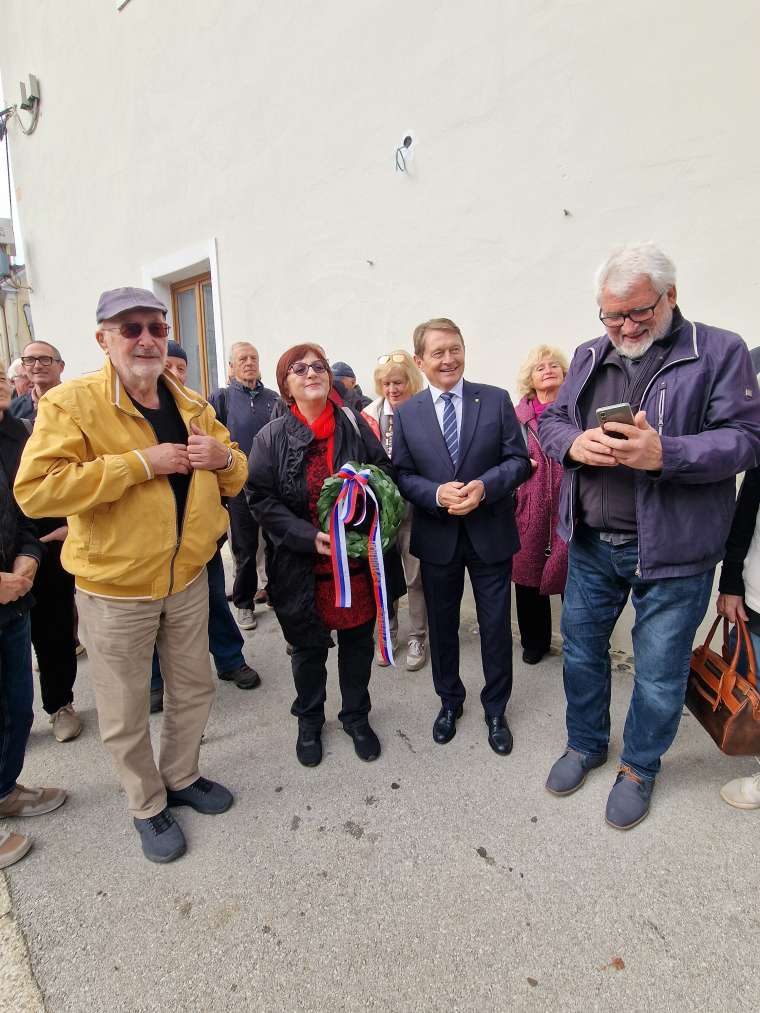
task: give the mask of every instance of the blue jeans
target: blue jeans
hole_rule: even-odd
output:
[[[4,798],[13,791],[23,766],[26,746],[33,719],[33,682],[31,658],[30,615],[26,612],[0,628],[0,799]]]
[[[610,636],[630,593],[636,617],[632,632],[635,674],[633,692],[625,724],[621,761],[645,779],[653,779],[660,770],[661,758],[674,740],[682,711],[694,636],[706,612],[712,589],[713,569],[694,576],[646,581],[637,576],[638,542],[615,546],[601,540],[596,533],[581,528],[570,543],[568,576],[561,625],[564,642],[564,683],[567,702],[568,746],[584,754],[606,752],[609,742],[611,677]]]
[[[210,651],[214,659],[217,674],[235,671],[245,664],[242,650],[244,639],[233,617],[226,599],[224,569],[220,551],[218,549],[207,565],[209,592],[209,613],[208,630]],[[151,690],[162,687],[161,671],[157,651],[154,650],[152,668]]]

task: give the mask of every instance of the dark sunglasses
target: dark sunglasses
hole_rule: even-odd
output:
[[[289,367],[288,373],[292,373],[299,377],[304,376],[308,373],[309,369],[313,370],[315,374],[320,375],[326,372],[328,367],[324,362],[318,361],[307,363],[298,360]]]
[[[145,324],[135,322],[131,322],[112,327],[104,327],[103,330],[116,330],[120,333],[122,337],[136,340],[142,335],[144,328],[154,338],[164,338],[168,337],[170,330],[170,325],[164,322],[155,321]]]

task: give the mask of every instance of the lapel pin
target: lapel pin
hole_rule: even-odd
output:
[[[475,404],[479,404],[479,398],[475,398],[474,401]]]

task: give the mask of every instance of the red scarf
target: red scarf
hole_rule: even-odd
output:
[[[327,462],[330,475],[334,472],[333,456],[334,436],[336,425],[335,412],[332,403],[329,399],[322,412],[313,423],[309,423],[295,402],[291,405],[291,411],[294,416],[311,430],[315,439],[320,440],[327,439]]]

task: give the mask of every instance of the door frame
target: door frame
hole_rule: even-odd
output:
[[[196,276],[173,283],[171,287],[171,305],[175,338],[183,346],[182,335],[179,327],[178,294],[191,290],[195,290],[196,318],[199,323],[198,341],[199,345],[199,360],[201,372],[201,393],[207,398],[209,394],[208,353],[206,346],[206,312],[202,292],[202,284],[211,283],[213,292],[213,283],[209,272],[204,272]]]
[[[217,239],[213,237],[170,253],[142,267],[143,287],[152,291],[168,307],[168,322],[173,326],[175,322],[171,290],[172,284],[205,274],[211,275],[213,316],[216,343],[217,373],[221,386],[225,383],[227,371],[220,287]]]

